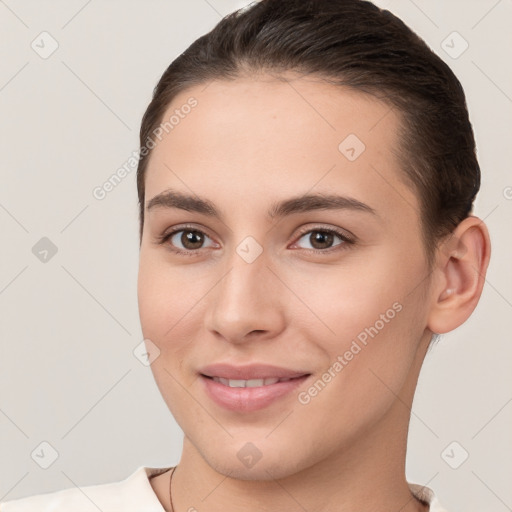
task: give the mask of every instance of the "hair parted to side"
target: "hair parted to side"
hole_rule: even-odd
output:
[[[397,112],[401,120],[398,154],[404,178],[417,193],[421,207],[422,231],[427,260],[431,265],[437,243],[471,213],[474,199],[480,187],[480,170],[476,155],[475,141],[462,86],[450,68],[409,28],[397,17],[365,0],[262,0],[225,16],[212,30],[195,41],[169,65],[153,91],[153,97],[143,117],[140,132],[140,143],[143,148],[151,134],[162,122],[164,114],[175,96],[190,87],[213,80],[233,80],[239,77],[264,72],[277,75],[288,70],[320,78],[328,82],[373,95],[386,103]],[[141,241],[143,232],[145,199],[145,176],[151,154],[140,154],[137,176]]]

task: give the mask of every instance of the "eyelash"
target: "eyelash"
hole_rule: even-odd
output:
[[[309,253],[320,254],[331,253],[338,250],[344,250],[348,248],[348,246],[355,244],[355,240],[346,234],[332,228],[326,228],[319,226],[312,228],[305,228],[299,232],[299,239],[308,233],[317,232],[327,233],[338,236],[343,242],[333,247],[328,248],[324,250],[320,249],[302,249]],[[190,225],[186,225],[178,227],[169,233],[165,233],[157,236],[157,245],[163,245],[174,235],[182,231],[192,231],[201,233],[203,235],[208,236],[205,232]],[[201,249],[193,250],[184,250],[174,247],[169,244],[170,249],[173,253],[186,256],[196,256]]]

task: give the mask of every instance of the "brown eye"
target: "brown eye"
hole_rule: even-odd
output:
[[[309,236],[309,240],[314,249],[325,249],[331,247],[334,239],[334,235],[330,233],[322,231],[313,231]]]
[[[157,243],[161,245],[167,245],[172,252],[182,255],[194,255],[199,254],[199,250],[205,247],[211,247],[215,246],[211,238],[202,231],[191,227],[182,226],[166,234],[157,237],[158,241]],[[210,245],[204,245],[206,239],[210,240]]]
[[[183,233],[179,238],[179,240],[183,246],[184,249],[190,250],[199,249],[204,242],[204,234],[199,231],[193,230],[183,230],[176,233]]]
[[[310,247],[303,247],[303,248],[321,252],[327,252],[327,250],[353,242],[348,237],[336,231],[328,229],[314,229],[304,232],[299,240],[304,239],[310,244]],[[340,243],[333,244],[336,238],[340,239]]]

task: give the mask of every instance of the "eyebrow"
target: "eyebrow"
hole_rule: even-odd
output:
[[[280,218],[285,216],[317,210],[347,210],[360,211],[376,215],[377,213],[372,207],[354,198],[332,194],[307,194],[294,197],[278,202],[273,203],[267,213],[270,219]],[[149,211],[158,208],[174,208],[202,214],[224,220],[222,214],[212,202],[207,199],[194,195],[189,195],[172,189],[168,189],[158,194],[146,203],[146,210]]]

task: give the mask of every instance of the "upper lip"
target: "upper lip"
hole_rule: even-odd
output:
[[[293,378],[310,374],[307,372],[294,370],[267,364],[254,364],[237,366],[226,363],[218,363],[206,366],[198,371],[202,374],[211,377],[219,377],[227,379],[240,380],[260,379],[271,378]]]

